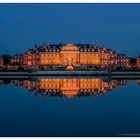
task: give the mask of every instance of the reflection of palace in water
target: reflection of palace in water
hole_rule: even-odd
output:
[[[137,80],[136,81],[140,86],[140,79],[139,79]]]
[[[129,81],[127,80],[106,80],[99,78],[39,78],[41,79],[33,80],[11,80],[11,82],[18,86],[24,86],[27,90],[32,91],[34,91],[36,95],[39,94],[47,95],[52,96],[64,96],[68,97],[79,96],[88,96],[100,94],[104,94],[108,91],[120,85],[124,85]]]

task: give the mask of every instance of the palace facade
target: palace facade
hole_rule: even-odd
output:
[[[120,67],[127,68],[131,68],[131,65],[129,57],[123,54],[119,54],[114,51],[103,46],[96,46],[96,44],[90,45],[92,44],[75,44],[69,43],[65,44],[59,43],[61,44],[50,44],[48,45],[45,43],[39,47],[35,44],[33,49],[28,49],[25,53],[21,54],[17,54],[11,57],[10,64],[11,67],[17,67],[22,66],[25,68],[52,68],[57,67],[68,68],[69,66],[73,68],[77,67],[82,68],[115,68]],[[138,57],[137,60],[137,67],[140,67],[140,57]],[[0,65],[4,67],[3,63],[3,59],[1,56],[0,58]]]
[[[140,68],[140,55],[136,58],[136,62],[137,68]]]
[[[0,56],[0,66],[3,66],[3,58],[4,57]]]
[[[39,61],[40,65],[57,65],[66,66],[70,65],[74,66],[89,65],[96,65],[100,64],[100,52],[95,49],[91,46],[86,46],[88,45],[82,46],[77,46],[70,43],[67,44],[62,46],[63,45],[53,45],[45,46],[44,44],[42,51],[39,52]]]
[[[16,65],[21,66],[23,65],[23,54],[17,54],[13,56],[12,56],[10,60],[10,64],[12,65]]]
[[[46,45],[46,43],[44,43],[41,47],[37,47],[37,45],[35,45],[34,49],[30,49],[23,54],[23,65],[29,67],[46,67],[44,68],[57,66],[60,67],[65,67],[69,66],[78,67],[84,67],[93,66],[105,68],[109,67],[114,68],[118,66],[123,66],[121,67],[129,68],[130,66],[130,62],[128,57],[119,57],[119,55],[114,51],[110,49],[108,49],[104,47],[100,47],[95,45],[85,44],[78,44],[76,45],[71,43],[63,44],[54,44]]]

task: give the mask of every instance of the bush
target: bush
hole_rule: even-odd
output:
[[[18,70],[26,70],[22,67],[18,67]]]
[[[117,70],[124,70],[124,68],[120,66],[115,69]]]

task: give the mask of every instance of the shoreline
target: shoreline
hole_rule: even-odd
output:
[[[12,76],[24,76],[28,77],[33,76],[105,76],[122,77],[120,76],[127,77],[140,77],[140,71],[111,71],[113,72],[105,71],[100,71],[102,70],[96,71],[82,71],[78,70],[80,71],[45,71],[29,72],[0,72],[0,77],[5,76],[3,77]]]

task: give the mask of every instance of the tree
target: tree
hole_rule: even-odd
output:
[[[24,67],[18,67],[18,70],[22,70],[20,71],[24,70]]]
[[[130,58],[130,61],[131,65],[136,65],[136,58]]]
[[[5,65],[9,65],[10,63],[11,56],[8,54],[4,54],[3,56],[2,54],[3,60],[3,64]]]

